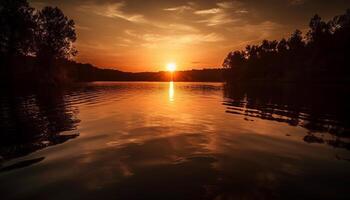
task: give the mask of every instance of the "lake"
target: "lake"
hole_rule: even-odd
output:
[[[1,119],[0,150],[0,199],[218,199],[350,199],[350,127],[349,107],[350,97],[348,88],[318,87],[313,88],[299,87],[269,87],[231,86],[220,83],[195,83],[167,82],[159,83],[137,82],[95,82],[97,83],[79,84],[62,90],[41,89],[34,92],[26,91],[5,91],[0,98]]]

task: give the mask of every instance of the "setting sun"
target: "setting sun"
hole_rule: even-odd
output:
[[[174,63],[168,63],[167,66],[167,70],[171,72],[174,72],[176,69],[176,64]]]

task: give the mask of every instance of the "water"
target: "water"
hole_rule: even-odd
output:
[[[0,163],[0,189],[1,199],[307,199],[350,199],[350,177],[349,102],[348,89],[319,88],[305,89],[265,87],[241,87],[225,86],[220,83],[116,83],[83,84],[62,90],[40,90],[36,92],[7,92],[0,99],[1,118]]]

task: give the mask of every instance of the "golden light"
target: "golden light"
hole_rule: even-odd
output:
[[[167,66],[167,70],[170,72],[174,72],[176,69],[176,64],[174,63],[168,63]]]
[[[174,92],[175,94],[174,89],[174,82],[172,81],[170,82],[169,83],[169,101],[172,102],[174,101]]]

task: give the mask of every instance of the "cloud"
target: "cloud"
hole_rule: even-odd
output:
[[[244,48],[247,44],[251,44],[258,43],[265,39],[281,39],[279,38],[273,38],[277,35],[281,35],[281,30],[287,29],[286,28],[286,27],[280,24],[270,21],[264,21],[258,24],[246,24],[242,26],[233,27],[229,29],[235,41],[236,42],[231,44],[233,44],[232,48],[237,49]]]
[[[134,30],[127,30],[126,29],[125,34],[135,39],[130,39],[133,41],[136,39],[141,41],[139,41],[142,47],[143,46],[149,48],[156,48],[160,46],[180,46],[197,44],[204,43],[213,43],[225,40],[225,38],[221,35],[213,32],[213,33],[204,34],[200,33],[186,34],[176,34],[172,35],[153,33],[146,33],[146,34],[138,32]]]
[[[239,19],[234,19],[229,15],[225,13],[220,13],[218,14],[217,14],[208,18],[201,20],[198,21],[198,23],[204,23],[208,26],[213,26],[222,25],[239,21]]]
[[[221,2],[217,3],[217,6],[221,8],[229,9],[236,8],[240,8],[243,4],[242,2],[234,0],[235,1],[231,1]]]
[[[165,25],[157,25],[161,28],[174,31],[178,31],[191,32],[198,32],[199,30],[189,25],[183,24],[169,24]]]
[[[151,20],[147,19],[143,14],[130,14],[123,11],[127,4],[123,2],[111,3],[104,3],[100,4],[89,2],[79,6],[77,11],[92,13],[101,16],[109,18],[115,18],[120,19],[139,24],[146,24],[155,28],[164,29],[174,31],[193,32],[197,32],[198,30],[190,25],[179,23],[168,23],[162,19],[156,20]],[[170,11],[177,11],[181,12],[185,10],[193,9],[189,5],[185,5],[177,7],[169,8],[163,10]]]
[[[245,14],[249,12],[245,9],[244,8],[244,3],[236,0],[233,1],[223,2],[217,3],[217,6],[220,8],[230,10],[235,10],[235,13]]]
[[[238,1],[224,1],[226,2],[221,2],[214,4],[218,7],[209,8],[211,9],[202,10],[198,10],[194,12],[194,14],[202,16],[204,18],[197,21],[199,23],[203,23],[207,25],[208,26],[214,26],[227,24],[237,22],[241,20],[241,15],[249,12],[243,7],[243,3]]]
[[[199,15],[208,14],[213,14],[218,13],[222,10],[218,8],[210,8],[212,9],[200,10],[194,12],[194,13]]]
[[[224,40],[223,36],[220,35],[215,33],[210,33],[208,34],[191,34],[175,35],[171,36],[156,34],[146,34],[142,36],[142,39],[148,42],[153,42],[168,41],[177,44],[190,44],[190,43],[194,44],[202,42],[216,42]]]
[[[147,21],[144,17],[143,15],[137,14],[127,14],[125,13],[120,9],[124,7],[124,3],[123,2],[113,3],[109,3],[97,5],[98,4],[92,4],[90,1],[89,3],[78,6],[78,10],[84,12],[91,12],[97,15],[110,18],[117,18],[136,23],[146,23]]]
[[[250,13],[246,10],[237,10],[236,13],[241,14],[245,14]]]
[[[182,12],[187,10],[191,10],[192,9],[191,6],[187,5],[182,5],[184,6],[173,7],[162,9],[165,11],[177,11]]]

